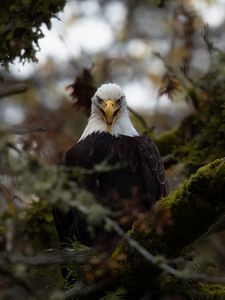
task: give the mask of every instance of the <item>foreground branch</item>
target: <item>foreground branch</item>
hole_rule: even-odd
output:
[[[55,254],[30,256],[14,255],[9,256],[8,259],[11,263],[19,263],[32,266],[51,265],[57,264],[78,263],[85,263],[89,259],[91,255],[91,251],[87,251],[84,253],[78,253],[73,250],[68,251],[68,252],[64,251],[60,253]]]
[[[213,283],[225,283],[225,278],[220,276],[214,276],[212,277],[205,274],[192,271],[177,270],[169,265],[166,261],[170,261],[160,256],[156,256],[151,253],[145,248],[136,240],[129,235],[119,226],[117,222],[113,221],[110,217],[106,216],[102,218],[106,225],[106,228],[111,228],[128,243],[130,247],[134,249],[153,265],[170,274],[175,276],[177,278],[185,280],[192,280],[205,281]],[[74,201],[71,205],[75,207],[85,215],[89,214],[89,209],[83,205]]]
[[[213,276],[212,277],[205,274],[192,271],[179,271],[165,263],[166,259],[161,256],[155,256],[152,254],[147,250],[137,241],[133,239],[123,231],[121,227],[115,222],[111,219],[107,217],[103,220],[105,220],[106,224],[112,227],[116,233],[122,237],[128,244],[152,264],[172,275],[180,279],[189,280],[194,280],[205,281],[215,283],[225,283],[225,278],[220,276],[217,277]]]
[[[13,126],[9,129],[9,133],[15,134],[16,135],[31,134],[37,132],[43,132],[47,131],[47,127],[45,123],[40,123],[42,124],[35,124],[28,126]]]
[[[70,289],[64,293],[64,298],[67,299],[70,297],[79,296],[84,296],[89,295],[97,291],[104,289],[105,286],[110,283],[110,280],[108,279],[103,279],[103,280],[95,284],[91,284],[87,286],[84,284],[83,284],[80,282],[75,283],[75,285]]]

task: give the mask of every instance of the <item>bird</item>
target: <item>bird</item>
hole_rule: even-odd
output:
[[[114,213],[115,217],[121,227],[127,231],[130,229],[134,221],[143,213],[150,210],[155,202],[168,193],[167,184],[163,163],[159,150],[153,141],[147,136],[139,133],[135,128],[131,121],[125,93],[120,86],[114,83],[105,83],[100,86],[91,99],[91,113],[86,126],[79,140],[68,150],[64,154],[63,164],[67,167],[79,167],[89,170],[93,170],[96,165],[104,163],[111,167],[107,172],[90,172],[83,177],[82,187],[94,195],[97,201]],[[53,213],[59,239],[62,245],[68,245],[68,241],[75,240],[89,247],[95,246],[99,236],[103,236],[103,231],[102,227],[96,229],[96,235],[93,239],[86,229],[85,221],[80,212],[73,208],[66,212],[63,212],[56,206]],[[107,235],[105,235],[104,244],[107,244]]]

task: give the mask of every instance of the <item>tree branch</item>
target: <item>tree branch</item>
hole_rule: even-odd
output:
[[[11,133],[16,135],[31,134],[37,132],[43,132],[47,131],[47,127],[45,123],[41,123],[43,124],[35,124],[28,126],[12,126],[9,130]]]
[[[48,265],[74,263],[85,263],[90,257],[91,251],[88,251],[84,253],[78,253],[74,250],[70,249],[70,251],[64,251],[60,253],[48,255],[25,256],[19,255],[10,255],[8,258],[9,261],[13,263],[19,263],[32,266],[44,265]]]
[[[19,135],[30,134],[38,132],[46,132],[47,130],[47,125],[44,123],[34,124],[28,126],[26,125],[15,125],[11,127],[7,128],[9,127],[4,128],[0,128],[0,134],[10,134]]]
[[[203,273],[198,273],[198,272],[182,270],[182,271],[176,269],[168,265],[168,264],[164,262],[168,260],[161,256],[155,256],[152,254],[147,250],[138,242],[130,237],[129,235],[125,233],[121,227],[114,221],[108,217],[104,218],[105,223],[113,228],[115,232],[119,235],[134,249],[153,265],[157,266],[158,267],[164,271],[180,279],[187,280],[194,280],[205,281],[213,283],[225,283],[225,278],[220,276],[209,276]]]
[[[5,97],[8,96],[21,93],[26,92],[29,86],[25,83],[16,83],[18,84],[6,85],[1,85],[0,88],[0,99]]]
[[[65,300],[66,299],[70,298],[68,297],[78,296],[82,296],[89,295],[102,289],[108,284],[112,282],[112,281],[111,277],[110,279],[106,278],[95,284],[91,284],[87,286],[80,282],[75,283],[75,285],[70,289],[64,293]]]
[[[207,274],[201,273],[196,272],[188,270],[178,270],[172,267],[165,262],[170,261],[160,255],[156,256],[152,254],[137,241],[132,238],[114,221],[110,217],[106,216],[102,218],[106,225],[106,228],[111,228],[128,243],[129,246],[134,249],[153,265],[170,274],[174,276],[179,279],[188,280],[193,280],[204,281],[212,283],[225,283],[225,278],[220,276],[208,276]],[[69,204],[77,208],[81,212],[86,215],[89,213],[89,208],[75,201]]]

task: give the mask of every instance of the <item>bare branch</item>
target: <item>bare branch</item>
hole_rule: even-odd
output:
[[[7,259],[13,263],[19,263],[32,266],[45,265],[63,264],[76,262],[77,263],[85,263],[90,257],[92,251],[90,250],[85,251],[85,253],[78,253],[74,250],[70,249],[69,251],[63,251],[56,254],[40,255],[32,256],[12,255],[10,255]]]
[[[32,134],[38,132],[46,132],[47,130],[48,129],[46,124],[44,123],[40,123],[36,124],[33,124],[28,126],[26,125],[15,125],[11,127],[1,128],[0,130],[0,134],[12,134],[17,135]]]
[[[8,96],[21,93],[26,92],[29,86],[25,83],[16,83],[18,84],[6,85],[1,85],[0,88],[0,99],[5,97]]]
[[[66,299],[73,296],[81,296],[90,295],[90,294],[98,291],[104,288],[107,284],[112,283],[112,278],[107,278],[95,284],[92,284],[87,286],[80,282],[75,283],[75,285],[70,289],[64,293],[64,295],[65,299]]]
[[[13,134],[17,135],[30,134],[37,132],[43,132],[47,131],[47,127],[45,123],[41,123],[43,124],[35,124],[28,126],[12,126],[10,130],[9,131]]]

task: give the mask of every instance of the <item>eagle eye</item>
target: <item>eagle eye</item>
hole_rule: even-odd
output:
[[[105,101],[103,99],[98,96],[96,96],[97,99],[99,104],[101,104]]]
[[[121,96],[116,102],[119,106],[120,105],[124,97],[125,96]]]

